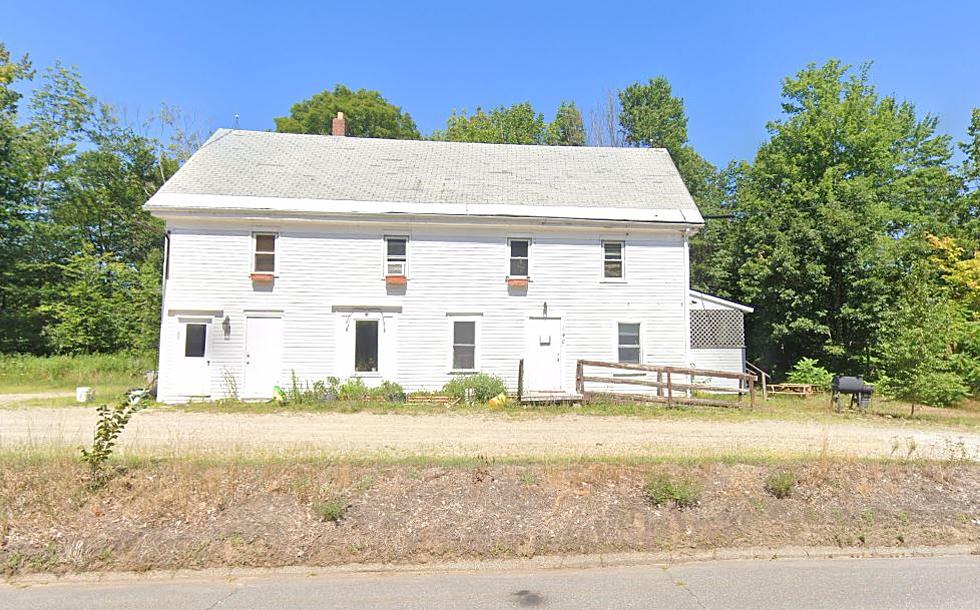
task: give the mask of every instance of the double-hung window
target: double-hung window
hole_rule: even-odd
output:
[[[640,323],[618,323],[618,324],[618,361],[622,363],[628,363],[639,364],[641,360]]]
[[[509,270],[508,277],[515,278],[525,279],[529,277],[529,265],[530,243],[530,239],[509,239]]]
[[[386,249],[385,254],[385,276],[407,276],[407,244],[408,238],[401,236],[385,236]]]
[[[452,370],[457,371],[471,371],[476,369],[476,345],[477,337],[476,328],[477,322],[473,320],[452,320]]]
[[[252,271],[256,273],[275,273],[276,269],[276,248],[278,235],[274,233],[255,233],[253,236],[253,267]]]
[[[624,242],[620,241],[602,241],[603,265],[603,277],[606,279],[624,279],[624,265],[625,259]]]

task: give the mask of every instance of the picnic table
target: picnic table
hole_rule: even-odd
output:
[[[778,395],[787,395],[798,396],[801,398],[806,398],[814,394],[815,390],[812,384],[792,383],[784,383],[780,384],[772,384],[768,393]]]

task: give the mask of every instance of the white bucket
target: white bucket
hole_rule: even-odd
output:
[[[89,387],[76,387],[76,401],[80,403],[86,403],[92,401],[94,398],[95,393],[93,388]]]

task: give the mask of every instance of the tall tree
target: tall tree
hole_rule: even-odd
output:
[[[586,141],[586,137],[583,119],[581,114],[574,102],[562,101],[556,113],[555,119],[546,127],[545,136],[545,143],[549,145],[584,146]]]
[[[485,113],[480,107],[470,116],[465,111],[455,112],[448,118],[446,130],[432,134],[433,139],[449,141],[513,144],[543,144],[545,140],[546,125],[542,114],[536,112],[528,101],[507,107],[501,106]]]
[[[688,144],[688,122],[683,99],[673,95],[671,84],[663,77],[656,77],[645,83],[635,83],[620,91],[618,100],[621,110],[618,118],[621,132],[626,145],[663,148],[669,152],[688,190],[706,219],[705,228],[691,240],[691,267],[692,285],[726,296],[730,296],[728,275],[730,251],[724,243],[727,239],[727,227],[725,202],[728,194],[727,189],[739,167],[735,165],[722,174]]]
[[[737,180],[737,196],[731,210],[738,220],[730,226],[735,296],[756,305],[756,313],[749,318],[749,349],[779,373],[803,356],[816,356],[827,366],[841,372],[867,370],[880,331],[884,312],[897,301],[898,280],[908,273],[912,262],[923,255],[922,239],[913,239],[924,230],[941,231],[951,223],[958,183],[950,168],[951,146],[949,137],[937,134],[935,117],[917,118],[913,105],[878,95],[869,78],[868,65],[855,70],[834,60],[819,66],[813,64],[783,82],[784,118],[768,124],[770,139],[760,147],[754,162]]]
[[[325,90],[293,105],[288,116],[275,118],[276,131],[290,133],[331,134],[332,122],[338,112],[343,112],[346,119],[346,136],[400,139],[420,139],[420,133],[410,114],[389,102],[379,92],[363,89],[354,91],[338,83],[332,91]]]

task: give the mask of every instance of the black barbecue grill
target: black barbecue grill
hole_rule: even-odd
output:
[[[842,411],[841,395],[846,394],[850,395],[850,400],[849,407],[865,410],[870,406],[871,399],[874,389],[872,385],[865,382],[861,376],[835,376],[832,383],[832,404],[837,411]]]

